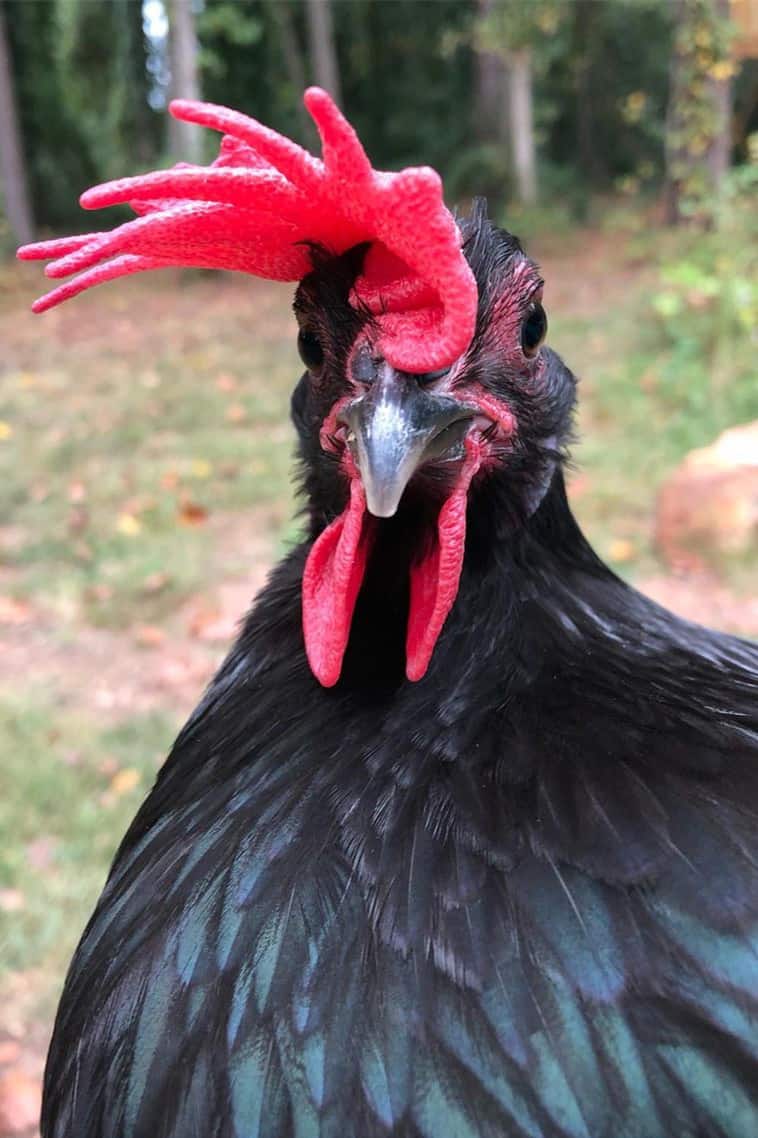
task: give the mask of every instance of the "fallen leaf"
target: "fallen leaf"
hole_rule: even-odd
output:
[[[15,597],[4,595],[0,595],[0,624],[13,625],[20,625],[25,623],[31,618],[32,612],[32,608],[29,602]]]
[[[149,594],[155,594],[160,592],[166,588],[171,582],[171,578],[170,574],[164,571],[157,571],[148,575],[144,580],[142,584],[142,592]]]
[[[637,554],[637,547],[630,539],[618,538],[611,541],[608,550],[609,558],[618,563],[625,563],[634,559]]]
[[[208,478],[212,472],[212,464],[208,461],[204,459],[195,459],[191,465],[191,470],[193,477],[201,479]]]
[[[89,601],[106,602],[112,599],[114,591],[112,587],[106,583],[100,582],[88,586],[84,591],[85,599]]]
[[[89,510],[84,506],[76,506],[69,511],[67,522],[69,532],[73,534],[80,534],[89,526]]]
[[[68,493],[69,502],[76,504],[83,502],[87,496],[87,490],[85,484],[80,481],[74,481],[69,484]]]
[[[237,380],[229,374],[223,373],[216,378],[216,385],[219,390],[223,392],[230,392],[236,389],[237,385]]]
[[[8,1135],[21,1134],[35,1126],[39,1120],[41,1097],[41,1087],[40,1082],[17,1068],[12,1068],[0,1075],[0,1133]]]
[[[93,559],[93,553],[91,548],[84,540],[77,540],[72,545],[72,551],[79,560],[86,562],[91,562]]]
[[[131,537],[136,536],[141,532],[142,526],[141,522],[134,515],[127,513],[121,513],[117,520],[116,527],[119,533]]]
[[[176,470],[168,470],[161,475],[160,483],[162,488],[169,491],[176,489],[179,482],[179,476]]]
[[[212,628],[222,618],[220,606],[208,603],[201,603],[194,608],[188,619],[188,630],[191,636],[200,639],[204,639],[206,630]]]
[[[0,1042],[0,1065],[6,1065],[16,1061],[20,1054],[21,1050],[20,1046],[15,1040],[8,1040]]]
[[[159,647],[165,640],[165,631],[159,627],[151,625],[142,625],[137,628],[135,632],[135,639],[136,643],[143,647],[152,648]]]
[[[12,437],[13,431],[11,424],[4,420],[0,420],[0,440],[6,440]]]
[[[127,794],[134,790],[139,784],[141,776],[139,771],[134,768],[124,768],[116,773],[111,781],[110,788],[111,792],[117,797]]]
[[[568,491],[570,496],[573,500],[577,500],[583,496],[591,487],[590,479],[586,473],[582,473],[576,474],[569,478],[568,485]]]
[[[9,913],[22,911],[25,907],[25,899],[23,894],[19,890],[7,888],[0,891],[0,911]]]
[[[151,495],[144,494],[140,495],[135,495],[130,497],[122,503],[121,513],[136,516],[155,508],[157,504],[155,497]]]
[[[233,423],[242,423],[247,417],[247,412],[245,407],[239,403],[233,403],[228,406],[225,415],[226,421]]]
[[[208,517],[208,512],[205,507],[195,502],[188,500],[184,500],[180,505],[178,515],[180,523],[186,525],[199,525],[205,523]]]
[[[25,850],[26,860],[33,869],[40,870],[48,869],[54,863],[59,846],[58,840],[48,835],[39,837],[27,845]]]

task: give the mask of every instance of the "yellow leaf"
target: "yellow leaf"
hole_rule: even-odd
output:
[[[122,513],[118,518],[116,527],[119,533],[130,537],[138,535],[141,531],[142,527],[141,522],[134,515],[127,513]]]
[[[140,779],[140,772],[134,768],[124,768],[116,773],[111,781],[110,788],[113,794],[119,797],[131,792],[139,785]]]
[[[612,560],[620,563],[624,563],[630,561],[636,556],[637,550],[633,542],[627,539],[622,538],[618,538],[611,541],[609,548],[609,555]]]
[[[708,73],[711,78],[717,81],[724,81],[734,76],[736,69],[732,61],[728,60],[722,60],[713,64],[709,69]]]
[[[0,440],[6,440],[13,436],[13,427],[6,421],[0,419]]]
[[[204,459],[197,459],[192,462],[191,470],[194,477],[204,479],[209,477],[212,472],[212,466],[210,462]]]

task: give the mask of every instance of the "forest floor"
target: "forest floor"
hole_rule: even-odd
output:
[[[298,369],[290,311],[291,288],[238,278],[185,273],[124,281],[36,319],[27,306],[44,282],[38,268],[0,266],[0,833],[0,1135],[34,1135],[43,1055],[67,960],[102,884],[109,859],[179,727],[225,653],[241,618],[275,558],[297,534],[291,485],[292,432],[287,421],[288,396]],[[615,232],[577,231],[535,244],[545,277],[551,341],[581,377],[580,435],[569,485],[572,504],[599,553],[644,591],[691,619],[747,634],[758,634],[758,600],[747,593],[744,573],[696,578],[672,575],[656,558],[651,536],[656,490],[687,448],[710,440],[706,423],[695,424],[690,438],[656,392],[656,356],[640,349],[638,331],[657,279],[650,241],[619,240]]]

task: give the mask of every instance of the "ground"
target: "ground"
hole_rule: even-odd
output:
[[[0,270],[0,486],[0,744],[3,748],[0,879],[0,1134],[34,1135],[44,1049],[65,966],[104,877],[112,850],[145,792],[177,729],[197,701],[274,559],[297,533],[290,480],[292,436],[286,417],[289,391],[298,372],[287,286],[195,273],[122,281],[36,319],[27,306],[43,283],[39,268],[9,266]],[[660,393],[657,374],[666,349],[648,335],[657,268],[650,244],[600,229],[535,243],[545,278],[551,342],[580,374],[582,407],[570,493],[575,510],[600,553],[641,588],[689,618],[747,634],[758,634],[758,601],[745,592],[746,573],[719,570],[704,579],[674,577],[658,562],[650,540],[656,488],[688,446],[711,441],[712,427]]]

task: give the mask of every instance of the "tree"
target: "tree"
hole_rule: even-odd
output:
[[[198,49],[192,0],[171,0],[169,12],[169,31],[172,98],[200,99],[200,87],[198,61]],[[170,137],[172,153],[177,157],[198,164],[202,162],[203,152],[203,138],[200,130],[196,125],[171,119]]]
[[[66,114],[76,122],[78,131],[83,135],[97,176],[107,178],[120,176],[128,164],[138,161],[147,165],[153,159],[156,147],[154,116],[148,103],[147,47],[142,25],[142,13],[140,0],[55,0],[53,8],[53,57],[57,83]]]
[[[307,85],[305,61],[298,37],[293,16],[293,5],[276,0],[268,0],[268,13],[276,32],[284,64],[285,71],[291,90],[291,96],[296,105],[300,131],[300,140],[315,148],[317,141],[316,132],[302,102],[302,94]]]
[[[685,220],[704,225],[711,224],[731,158],[731,80],[735,69],[730,52],[731,30],[729,20],[729,0],[677,0],[676,23],[670,67],[670,87],[666,126],[666,214],[669,224],[678,224]]]
[[[4,6],[0,2],[0,171],[4,189],[5,207],[11,228],[19,243],[29,243],[34,236],[32,215],[16,108],[11,59],[5,28]]]
[[[308,33],[312,68],[316,83],[329,92],[338,105],[342,103],[340,77],[334,35],[330,0],[307,0]]]
[[[528,45],[508,52],[507,64],[508,107],[515,182],[520,200],[527,205],[535,204],[537,197],[536,145],[535,141],[532,86],[532,53]]]
[[[485,143],[494,140],[506,142],[508,135],[506,112],[507,104],[505,65],[502,52],[490,48],[485,37],[480,37],[480,41],[476,45],[476,62],[475,129],[476,136]],[[493,7],[493,0],[477,0],[477,11],[481,24],[486,26],[486,21],[490,18]]]
[[[505,63],[505,112],[509,126],[510,149],[515,187],[519,200],[527,204],[533,204],[537,198],[536,142],[534,128],[533,95],[533,42],[544,34],[540,24],[542,16],[553,7],[540,0],[526,7],[520,0],[500,0],[493,4],[480,4],[479,50],[499,54]]]

